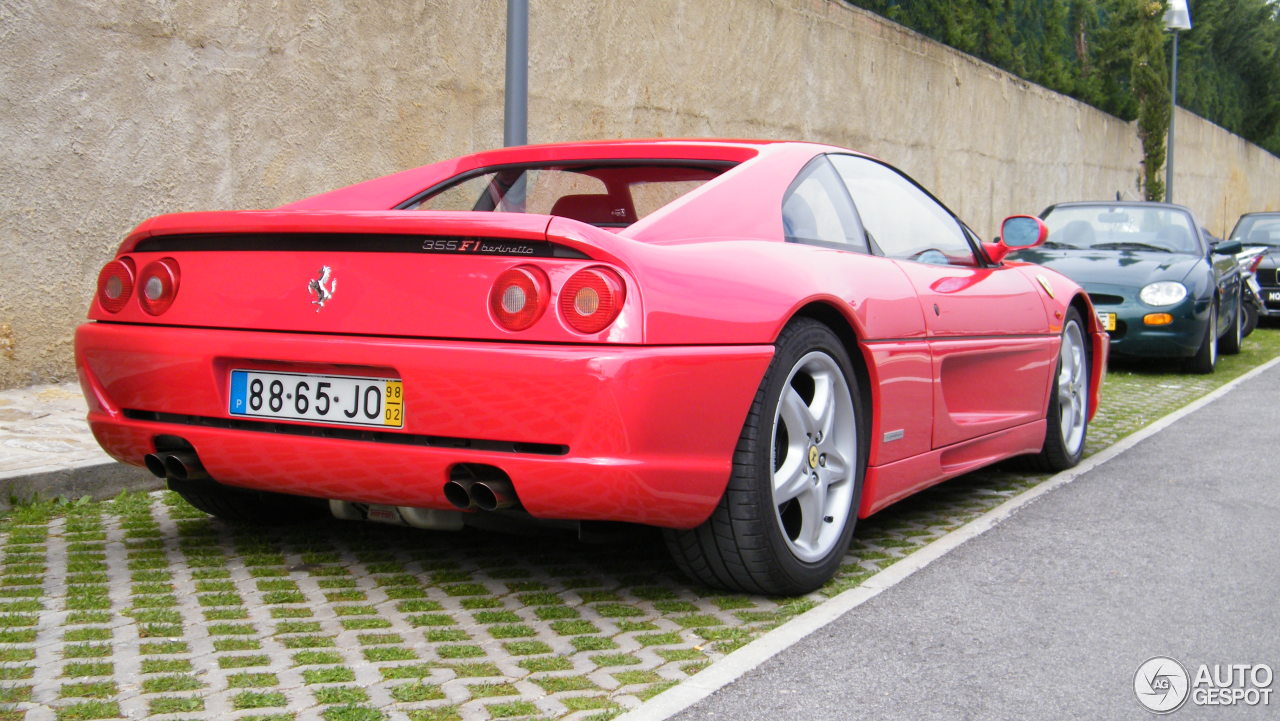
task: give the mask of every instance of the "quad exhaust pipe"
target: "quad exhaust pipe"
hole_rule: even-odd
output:
[[[183,451],[161,451],[145,455],[144,460],[147,469],[159,478],[189,481],[207,480],[211,478],[193,451],[181,450]]]
[[[513,485],[498,468],[484,467],[490,477],[484,478],[454,478],[445,483],[443,490],[447,501],[459,510],[495,511],[518,507],[519,501]],[[148,454],[144,458],[145,467],[157,477],[168,480],[187,481],[212,480],[194,450],[166,450]],[[423,522],[427,527],[436,524]],[[346,516],[334,512],[340,517]]]
[[[477,509],[484,511],[493,511],[516,507],[519,501],[512,483],[504,478],[472,479],[451,479],[444,486],[445,497],[452,505],[461,510]]]
[[[499,510],[514,507],[518,502],[514,488],[510,481],[502,479],[476,481],[471,487],[471,500],[480,510],[489,511]]]

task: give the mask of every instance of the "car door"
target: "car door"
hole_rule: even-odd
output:
[[[978,257],[970,233],[947,209],[907,177],[879,161],[852,155],[831,155],[831,159],[853,199],[874,251],[894,259],[915,288],[925,320],[933,368],[933,448],[937,449],[1044,418],[1050,376],[1055,369],[1058,337],[1050,332],[1049,317],[1040,295],[1044,291],[1014,266],[989,266]]]
[[[1227,332],[1239,312],[1239,306],[1241,302],[1241,279],[1238,262],[1235,255],[1214,253],[1214,249],[1217,239],[1212,236],[1192,219],[1193,227],[1199,228],[1198,235],[1201,241],[1200,252],[1207,258],[1206,262],[1212,269],[1214,282],[1218,289],[1219,308],[1217,333],[1221,335]]]
[[[818,155],[801,170],[784,194],[781,212],[786,242],[817,247],[809,256],[837,281],[829,285],[817,284],[818,289],[842,288],[840,294],[849,301],[849,312],[861,319],[862,335],[860,339],[872,379],[871,400],[874,404],[868,464],[884,465],[930,451],[932,438],[932,366],[924,327],[910,282],[892,260],[871,254],[865,231],[842,180],[826,155]]]

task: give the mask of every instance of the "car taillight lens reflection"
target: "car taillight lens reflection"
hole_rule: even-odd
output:
[[[625,286],[621,276],[606,268],[595,267],[582,270],[572,275],[560,292],[559,301],[560,312],[566,323],[581,333],[597,333],[607,327],[617,318],[625,298]]]
[[[135,267],[132,259],[126,257],[109,263],[101,271],[98,278],[98,299],[101,306],[110,313],[117,313],[124,307],[133,292],[135,279]]]
[[[179,281],[179,271],[177,261],[171,258],[166,258],[147,264],[138,278],[139,300],[144,310],[153,315],[161,315],[172,305],[178,291]]]
[[[489,303],[492,314],[499,324],[510,330],[522,330],[531,326],[542,316],[549,302],[550,291],[546,274],[540,269],[534,266],[523,265],[508,269],[499,275],[490,292]]]

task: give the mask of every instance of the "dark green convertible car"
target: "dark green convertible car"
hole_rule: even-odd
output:
[[[1187,370],[1205,374],[1214,371],[1219,353],[1238,353],[1242,336],[1241,279],[1234,254],[1241,250],[1239,241],[1212,243],[1188,208],[1174,204],[1117,201],[1060,203],[1049,207],[1040,215],[1051,232],[1042,247],[1017,253],[1015,258],[1045,265],[1073,279],[1087,291],[1110,338],[1112,358],[1184,358]]]

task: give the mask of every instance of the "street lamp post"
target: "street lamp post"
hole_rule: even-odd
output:
[[[1175,123],[1177,99],[1178,35],[1179,31],[1191,30],[1191,20],[1186,0],[1170,0],[1168,8],[1165,13],[1163,20],[1166,29],[1172,32],[1173,38],[1171,72],[1171,106],[1167,139],[1165,202],[1173,202]]]
[[[528,75],[528,0],[508,0],[507,10],[506,66],[504,108],[504,146],[523,145],[527,143]]]

